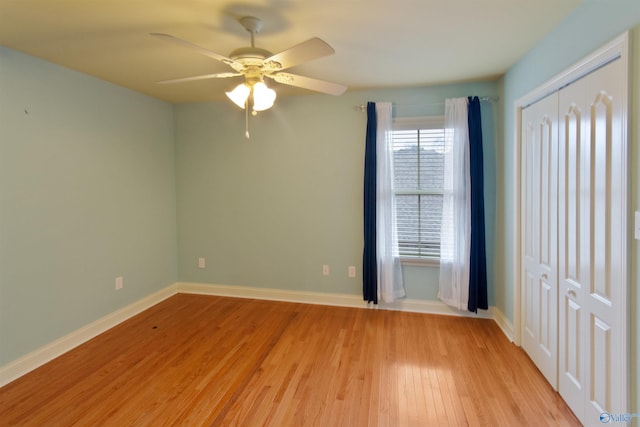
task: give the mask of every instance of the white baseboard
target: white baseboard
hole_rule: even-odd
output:
[[[178,293],[224,296],[301,303],[359,308],[382,309],[444,315],[485,318],[494,320],[509,340],[513,341],[513,326],[499,309],[492,307],[486,311],[480,311],[478,314],[456,310],[439,301],[403,299],[391,304],[382,303],[378,305],[367,304],[359,295],[324,293],[305,291],[195,283],[179,282],[93,322],[38,349],[0,368],[0,387],[5,385],[126,320],[162,301]]]
[[[361,308],[370,308],[434,314],[493,319],[499,326],[508,339],[512,341],[512,326],[499,309],[492,307],[487,310],[480,310],[477,314],[466,311],[459,311],[438,300],[401,299],[393,303],[381,303],[377,305],[367,304],[360,295],[325,293],[306,291],[248,287],[197,283],[180,282],[175,285],[176,292],[197,294],[236,297],[302,303]]]
[[[269,288],[261,288],[241,286],[240,286],[179,282],[174,285],[177,292],[182,293],[222,296],[290,302],[325,305],[351,307],[364,308],[368,305],[360,297],[356,295],[323,293],[307,291],[288,290]]]
[[[497,308],[496,306],[491,307],[492,315],[493,320],[495,321],[505,335],[510,341],[515,343],[514,338],[514,328],[512,323],[507,319],[502,311]]]
[[[41,366],[59,356],[84,343],[113,327],[171,296],[176,294],[175,285],[172,285],[123,308],[105,316],[42,347],[4,366],[0,367],[0,387]]]

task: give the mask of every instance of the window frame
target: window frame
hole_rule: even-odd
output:
[[[438,129],[444,129],[444,115],[436,115],[432,116],[402,117],[394,118],[392,125],[392,132],[398,130],[415,130]],[[440,263],[440,257],[409,257],[400,255],[400,261],[402,265],[417,266],[439,267]],[[394,188],[394,197],[399,194],[420,194],[419,191],[408,193],[402,190],[399,191]],[[424,194],[435,194],[437,193],[430,192]]]

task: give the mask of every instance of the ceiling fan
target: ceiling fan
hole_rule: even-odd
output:
[[[214,78],[226,78],[240,76],[245,76],[245,82],[239,85],[232,91],[225,93],[238,106],[248,110],[250,106],[253,114],[270,108],[275,100],[276,94],[274,90],[267,87],[264,82],[265,77],[280,83],[332,95],[341,95],[346,91],[347,87],[343,85],[289,73],[282,71],[311,60],[334,54],[334,49],[321,39],[315,37],[294,46],[275,55],[264,49],[255,46],[255,35],[262,29],[263,23],[258,17],[245,16],[238,21],[250,34],[252,46],[235,49],[227,57],[171,35],[160,33],[150,33],[151,36],[177,44],[224,63],[231,67],[235,71],[209,74],[161,81],[157,83],[168,84],[186,82]]]

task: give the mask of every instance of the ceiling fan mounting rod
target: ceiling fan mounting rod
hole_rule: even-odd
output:
[[[246,16],[239,19],[240,24],[250,33],[251,37],[251,47],[255,47],[255,43],[254,39],[256,34],[262,29],[263,23],[261,19],[251,16]]]

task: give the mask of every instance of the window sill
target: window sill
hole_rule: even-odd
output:
[[[414,266],[431,267],[439,267],[439,259],[431,258],[402,258],[401,256],[400,260],[402,265]]]

